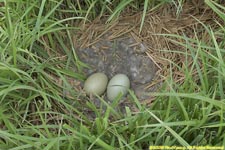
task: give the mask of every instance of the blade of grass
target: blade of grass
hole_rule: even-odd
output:
[[[139,35],[141,33],[144,23],[147,10],[148,6],[149,0],[145,0],[144,3],[144,8],[142,17],[141,22],[140,28],[139,31]]]
[[[186,147],[191,146],[179,135],[171,128],[164,124],[164,122],[160,120],[157,116],[150,111],[149,110],[145,110],[152,116],[161,124],[176,138],[179,142],[181,145]]]
[[[119,15],[122,10],[129,4],[134,0],[122,0],[113,11],[113,12],[107,20],[107,22],[111,22],[115,17]]]

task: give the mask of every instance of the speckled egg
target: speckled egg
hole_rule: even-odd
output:
[[[84,91],[89,95],[94,94],[98,95],[102,95],[106,89],[108,81],[108,80],[107,76],[103,73],[95,73],[93,74],[87,78],[87,79],[84,84]]]
[[[113,100],[121,93],[123,94],[123,96],[127,94],[128,90],[130,87],[130,81],[128,77],[124,74],[118,74],[114,76],[109,82],[107,88],[107,98],[112,101]]]

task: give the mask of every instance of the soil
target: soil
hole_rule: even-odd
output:
[[[142,42],[138,44],[133,38],[129,37],[122,37],[115,39],[111,40],[107,39],[108,35],[104,35],[98,42],[94,44],[90,47],[82,49],[79,49],[78,54],[81,60],[90,66],[90,68],[84,70],[88,76],[96,72],[103,72],[110,78],[119,73],[126,74],[129,78],[131,82],[131,89],[135,91],[136,96],[141,100],[148,98],[143,94],[147,91],[150,91],[154,89],[148,89],[144,90],[143,86],[150,83],[154,77],[156,72],[156,66],[147,55],[147,49]]]

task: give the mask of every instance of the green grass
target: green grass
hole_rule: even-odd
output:
[[[20,150],[25,149],[68,149],[109,149],[147,149],[151,145],[181,146],[200,145],[225,146],[225,122],[224,118],[225,106],[224,82],[225,78],[224,45],[224,37],[225,31],[224,24],[218,23],[219,29],[212,29],[209,25],[202,24],[211,40],[206,43],[197,37],[191,39],[185,36],[171,35],[162,35],[184,48],[186,51],[175,50],[171,51],[185,56],[182,67],[170,60],[171,66],[170,76],[167,77],[161,91],[157,93],[146,93],[157,97],[150,108],[141,104],[133,92],[129,90],[130,100],[136,107],[138,111],[134,112],[127,106],[122,111],[118,110],[119,99],[110,104],[100,97],[100,109],[94,103],[78,91],[73,90],[68,78],[72,78],[82,82],[86,79],[82,71],[85,66],[76,54],[76,47],[72,41],[72,35],[80,26],[73,26],[79,21],[90,21],[99,15],[107,15],[109,22],[115,20],[125,8],[129,7],[137,11],[143,11],[141,30],[145,19],[145,15],[148,9],[157,9],[158,6],[168,2],[177,6],[179,12],[182,8],[182,1],[150,1],[146,0],[142,2],[132,1],[106,1],[100,0],[74,1],[69,0],[65,1],[48,0],[35,1],[21,0],[13,1],[2,0],[0,10],[0,104],[0,149]],[[209,0],[204,1],[221,19],[225,19],[224,6]],[[176,68],[186,76],[182,84],[174,81],[172,68]],[[70,93],[70,97],[65,97],[65,92]],[[181,39],[182,43],[173,38]],[[60,79],[62,84],[55,80]],[[191,65],[189,60],[194,61]]]

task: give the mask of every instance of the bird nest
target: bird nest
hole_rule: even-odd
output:
[[[186,2],[183,7],[183,11],[179,15],[175,14],[177,8],[171,8],[171,5],[164,6],[156,11],[150,11],[146,15],[142,30],[140,31],[142,13],[137,13],[129,17],[130,11],[128,8],[116,21],[106,24],[106,17],[97,18],[91,23],[81,24],[83,27],[73,38],[78,50],[77,53],[81,60],[91,66],[91,68],[85,70],[87,75],[97,71],[104,72],[110,77],[111,77],[117,73],[123,73],[128,75],[131,80],[131,87],[135,92],[138,98],[144,103],[150,104],[155,97],[146,96],[145,93],[159,90],[162,83],[171,75],[171,70],[173,80],[177,83],[182,84],[185,78],[185,74],[177,68],[185,67],[183,61],[189,59],[190,65],[193,60],[182,53],[188,51],[181,43],[185,43],[184,39],[178,37],[179,35],[194,39],[197,37],[207,42],[209,37],[201,24],[201,23],[214,24],[212,20],[216,15],[205,5],[201,5],[194,7],[191,2]],[[170,35],[178,35],[176,36],[168,36]]]

